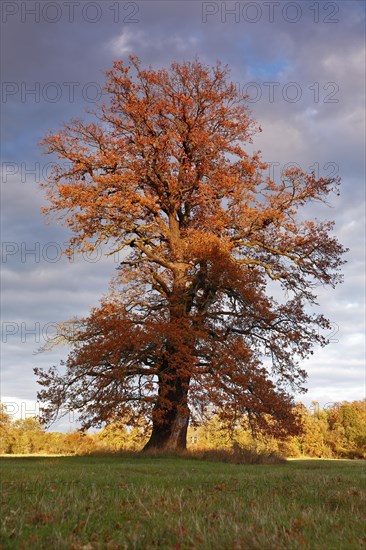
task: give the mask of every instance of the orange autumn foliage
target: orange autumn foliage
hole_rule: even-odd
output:
[[[344,249],[331,234],[332,223],[304,220],[302,209],[313,202],[325,202],[329,194],[338,188],[339,178],[319,178],[295,168],[287,171],[279,183],[264,177],[265,166],[258,153],[250,155],[243,149],[258,129],[248,113],[245,99],[228,79],[229,70],[218,63],[212,69],[197,61],[172,64],[169,70],[143,69],[137,57],[129,57],[129,64],[118,60],[106,75],[105,90],[108,100],[100,104],[93,121],[74,120],[43,139],[44,150],[62,160],[44,185],[50,205],[44,211],[62,218],[73,232],[69,249],[89,250],[108,242],[111,252],[121,251],[125,254],[109,293],[87,318],[76,321],[74,333],[68,339],[73,347],[64,369],[53,368],[46,372],[35,369],[43,388],[38,395],[45,404],[44,417],[50,421],[62,409],[79,410],[84,426],[97,425],[113,417],[129,415],[131,422],[147,415],[153,426],[147,447],[185,448],[188,419],[209,404],[229,423],[246,412],[253,428],[267,429],[278,435],[298,432],[298,422],[293,412],[292,391],[302,391],[306,375],[297,362],[310,354],[314,346],[327,344],[320,331],[330,326],[324,316],[310,314],[307,306],[315,304],[315,285],[334,285],[340,281],[339,269]],[[267,284],[277,285],[278,298],[271,297]]]

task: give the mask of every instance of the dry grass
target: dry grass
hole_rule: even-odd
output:
[[[276,464],[285,463],[287,459],[275,452],[258,452],[246,448],[236,447],[230,450],[222,450],[206,449],[191,451],[188,452],[188,456],[202,460],[209,461],[222,462],[234,464]]]
[[[181,451],[175,451],[151,449],[143,452],[127,450],[114,452],[102,451],[94,451],[90,456],[125,458],[163,458],[172,459],[177,458],[190,459],[213,462],[218,462],[234,464],[281,464],[286,462],[286,458],[275,452],[260,452],[250,449],[237,446],[235,448],[229,449],[220,449],[200,448]]]

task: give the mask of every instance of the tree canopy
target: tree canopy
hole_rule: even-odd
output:
[[[106,102],[99,104],[92,121],[74,120],[42,139],[45,151],[66,162],[58,164],[45,184],[49,204],[44,210],[63,219],[73,233],[68,250],[86,251],[108,242],[111,252],[123,251],[124,258],[111,285],[111,291],[87,317],[76,321],[73,332],[64,335],[73,347],[65,365],[45,372],[37,368],[46,421],[50,421],[63,409],[79,410],[84,428],[118,417],[149,418],[153,428],[147,447],[185,448],[189,417],[211,405],[229,424],[245,413],[253,429],[269,430],[274,434],[296,433],[299,427],[293,405],[293,392],[303,391],[306,374],[300,364],[317,346],[328,343],[321,330],[329,328],[329,322],[323,315],[308,312],[316,303],[316,288],[320,285],[334,285],[342,279],[339,270],[344,249],[332,234],[333,222],[303,219],[309,203],[326,202],[329,194],[338,188],[339,178],[320,178],[297,169],[288,169],[277,183],[265,176],[260,153],[248,154],[244,149],[258,129],[247,108],[246,99],[229,79],[229,68],[218,63],[211,68],[198,61],[174,63],[166,70],[143,69],[139,59],[131,56],[127,63],[118,60],[106,75]]]

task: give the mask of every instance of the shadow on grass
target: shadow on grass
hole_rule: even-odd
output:
[[[277,464],[287,462],[285,458],[279,454],[274,452],[256,452],[247,448],[235,447],[234,449],[224,450],[204,449],[177,451],[162,450],[134,451],[119,451],[117,452],[95,451],[88,455],[94,457],[138,458],[139,459],[149,458],[156,459],[166,458],[171,459],[188,459],[209,462],[221,462],[235,464]]]
[[[207,462],[220,462],[234,464],[278,464],[287,462],[285,458],[277,453],[273,452],[258,452],[237,446],[233,449],[204,449],[177,451],[161,450],[136,451],[128,450],[115,451],[97,450],[84,454],[56,455],[39,454],[27,455],[2,455],[1,458],[17,460],[37,461],[41,459],[54,460],[89,457],[90,458],[109,458],[144,459],[148,458],[155,459],[176,459],[195,460]]]

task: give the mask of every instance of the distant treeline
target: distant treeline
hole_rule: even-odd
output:
[[[281,440],[259,434],[252,434],[244,416],[238,421],[235,428],[230,430],[213,413],[209,418],[195,426],[190,426],[188,434],[188,447],[192,449],[234,449],[238,447],[258,451],[273,451],[288,457],[299,457],[303,456],[327,458],[366,458],[366,400],[359,401],[335,403],[332,407],[322,410],[315,404],[311,410],[300,404],[296,407],[303,427],[302,435]],[[45,431],[37,419],[30,417],[19,420],[12,420],[4,405],[0,405],[0,454],[71,454],[115,453],[120,451],[141,449],[147,439],[146,434],[141,426],[129,427],[121,420],[112,422],[100,431],[94,434],[75,432],[63,433]]]

